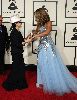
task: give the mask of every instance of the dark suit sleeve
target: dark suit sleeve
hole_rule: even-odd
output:
[[[11,37],[11,45],[17,47],[21,49],[23,47],[22,43],[23,39],[19,34],[20,33],[14,34],[12,32],[10,39]]]

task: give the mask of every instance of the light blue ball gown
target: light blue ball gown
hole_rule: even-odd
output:
[[[67,68],[64,64],[57,49],[56,48],[54,43],[51,37],[50,32],[48,35],[40,38],[40,42],[38,48],[38,52],[37,67],[37,83],[36,83],[38,87],[41,83],[43,85],[43,89],[48,92],[51,93],[55,93],[61,95],[63,95],[65,93],[70,93],[72,91],[76,93],[77,93],[77,78],[73,75],[72,74]],[[44,32],[45,31],[45,27],[42,26],[40,29],[40,32]]]

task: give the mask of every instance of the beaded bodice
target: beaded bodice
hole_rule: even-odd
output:
[[[49,46],[50,45],[52,49],[54,55],[56,53],[55,46],[55,45],[51,37],[51,33],[49,33],[49,34],[40,38],[38,49],[38,54],[43,47],[46,51]],[[40,32],[44,32],[46,30],[45,27],[42,26],[39,30]]]

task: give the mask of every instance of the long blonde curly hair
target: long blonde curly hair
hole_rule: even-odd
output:
[[[39,22],[38,20],[37,24],[39,27],[41,26],[44,26],[46,22],[47,23],[49,20],[50,22],[50,18],[48,12],[48,10],[44,7],[46,6],[42,6],[42,8],[37,9],[34,13],[36,20],[36,22],[38,18]]]

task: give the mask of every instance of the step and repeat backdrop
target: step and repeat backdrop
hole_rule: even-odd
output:
[[[36,26],[35,18],[34,17],[33,12],[37,9],[43,6],[45,6],[48,10],[49,15],[52,22],[52,30],[51,35],[55,44],[58,48],[61,54],[63,60],[66,65],[77,65],[77,60],[76,62],[77,56],[77,48],[76,50],[77,44],[77,0],[0,0],[0,15],[2,15],[3,19],[3,24],[7,27],[8,35],[9,37],[10,35],[10,28],[11,26],[10,21],[10,17],[13,15],[19,14],[20,17],[22,21],[22,27],[20,31],[21,31],[23,38],[25,38]],[[24,51],[23,55],[25,64],[26,63],[33,64],[37,64],[37,49],[39,42],[39,40],[38,40],[34,42],[33,41],[30,45],[26,45],[23,47]],[[5,53],[5,64],[12,63],[12,57],[10,52],[9,51],[9,55]]]

